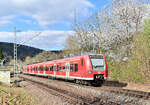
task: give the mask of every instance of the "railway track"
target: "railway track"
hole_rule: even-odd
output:
[[[81,105],[122,105],[112,101],[109,101],[106,99],[98,97],[94,97],[90,96],[87,97],[73,93],[67,90],[61,89],[48,84],[46,84],[40,81],[38,81],[34,79],[28,78],[22,76],[18,76],[21,78],[32,83],[32,84],[36,85],[41,88],[47,91],[51,94],[62,97],[68,100],[76,105],[76,104]]]
[[[141,91],[131,90],[119,88],[107,88],[103,87],[105,91],[108,91],[112,93],[123,94],[129,96],[138,98],[142,98],[148,100],[150,99],[150,92],[145,92]]]
[[[100,87],[87,86],[87,88],[92,88],[98,90],[102,90],[112,93],[120,94],[124,94],[124,95],[138,98],[142,98],[148,100],[150,100],[150,92],[139,91],[126,89],[121,88],[120,85],[117,85],[120,83],[115,83],[115,85],[113,86],[112,84],[107,86],[108,85]],[[72,85],[82,86],[81,87],[85,85],[82,85],[74,83],[71,82]],[[44,79],[48,79],[46,78],[41,78]],[[119,86],[117,87],[113,87],[115,86]]]

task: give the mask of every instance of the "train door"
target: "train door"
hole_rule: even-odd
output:
[[[66,64],[66,77],[68,78],[70,75],[69,65],[70,65],[68,61]]]
[[[56,78],[56,68],[57,68],[55,63],[54,66],[54,75]]]

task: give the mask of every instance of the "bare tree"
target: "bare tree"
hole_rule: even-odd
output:
[[[127,45],[131,44],[134,37],[138,32],[138,31],[142,30],[143,21],[146,16],[147,13],[148,15],[147,8],[148,0],[112,0],[110,5],[106,7],[105,7],[100,11],[97,12],[92,15],[85,21],[81,23],[75,25],[74,29],[75,33],[74,38],[78,44],[78,48],[83,50],[90,51],[93,49],[97,50],[100,49],[113,49],[117,47],[118,46]]]

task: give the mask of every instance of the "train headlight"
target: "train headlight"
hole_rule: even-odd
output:
[[[92,74],[92,71],[88,71],[89,74]]]

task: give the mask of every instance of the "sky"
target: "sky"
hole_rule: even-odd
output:
[[[109,4],[110,0],[0,0],[0,42],[14,42],[14,27],[16,27],[18,32],[17,33],[17,43],[20,44],[25,41],[27,43],[23,43],[26,45],[46,50],[60,50],[65,48],[65,42],[68,36],[72,34],[73,34],[72,27],[74,23],[74,21],[81,22],[88,18],[91,14],[96,12],[100,10],[105,6]],[[40,32],[42,33],[37,37],[30,41],[31,38],[39,33]]]

